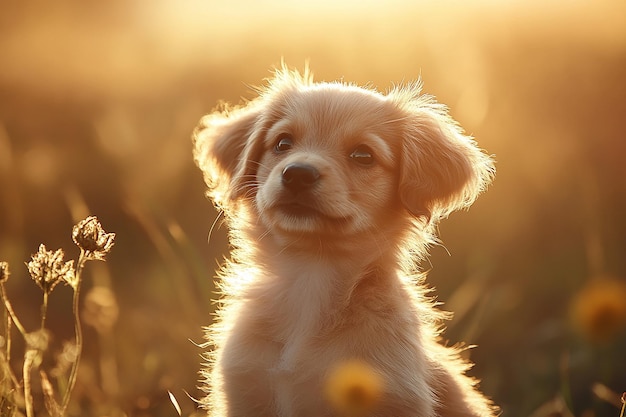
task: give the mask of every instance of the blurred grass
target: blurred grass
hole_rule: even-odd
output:
[[[626,391],[626,337],[622,328],[608,343],[598,344],[576,331],[569,318],[570,305],[587,282],[607,276],[626,281],[626,173],[623,119],[626,109],[626,28],[623,24],[626,8],[624,1],[483,2],[336,2],[232,1],[79,2],[67,0],[53,3],[3,4],[0,25],[0,259],[10,262],[14,274],[42,242],[49,247],[66,247],[77,207],[93,211],[119,237],[106,267],[90,268],[85,285],[108,282],[117,297],[120,318],[112,332],[120,384],[116,407],[128,415],[175,416],[167,391],[172,391],[187,416],[194,407],[182,390],[199,397],[196,380],[200,350],[188,340],[202,341],[201,327],[210,321],[213,269],[227,250],[223,227],[206,240],[215,214],[205,197],[201,176],[191,161],[190,133],[200,116],[222,100],[234,102],[253,97],[249,85],[258,85],[281,60],[301,68],[307,58],[318,80],[338,79],[385,88],[423,76],[426,91],[450,106],[452,115],[499,161],[496,183],[468,212],[455,214],[439,227],[447,250],[436,247],[426,267],[444,307],[457,312],[446,335],[450,340],[479,345],[471,353],[484,390],[504,409],[503,417],[563,415],[618,415],[619,409],[593,392],[597,382],[615,392]],[[97,386],[99,351],[97,335],[86,328],[84,356],[76,394],[84,415],[99,415]],[[69,290],[59,287],[49,307],[56,351],[72,336]],[[28,323],[37,323],[39,291],[26,279],[13,279],[6,284],[18,313]]]

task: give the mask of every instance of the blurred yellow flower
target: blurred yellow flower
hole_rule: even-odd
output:
[[[626,329],[626,281],[614,278],[603,278],[593,279],[584,287],[578,293],[573,299],[571,312],[573,323],[585,338],[594,343],[609,343],[622,332]]]
[[[354,417],[363,416],[372,411],[377,405],[382,396],[383,384],[383,379],[374,369],[363,361],[356,360],[352,360],[340,364],[330,371],[326,381],[325,390],[327,399],[335,412],[339,415],[345,417]]]

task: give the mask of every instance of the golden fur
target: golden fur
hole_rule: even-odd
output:
[[[356,359],[367,362],[384,381],[384,394],[369,415],[382,417],[495,416],[494,406],[475,389],[475,381],[464,375],[468,366],[455,349],[438,344],[442,315],[427,297],[415,265],[433,241],[436,223],[453,211],[469,206],[493,178],[493,163],[430,96],[422,95],[420,82],[384,93],[341,83],[314,83],[307,70],[303,75],[282,68],[260,93],[259,97],[238,108],[217,111],[204,117],[194,133],[194,158],[206,177],[210,195],[231,228],[232,258],[220,273],[223,296],[215,324],[209,330],[210,360],[204,375],[208,395],[204,403],[212,417],[329,417],[335,415],[323,394],[328,371],[339,363]]]

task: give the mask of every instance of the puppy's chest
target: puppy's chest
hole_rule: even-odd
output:
[[[279,285],[272,298],[274,306],[271,310],[269,319],[273,321],[276,329],[281,333],[283,338],[287,339],[292,335],[300,333],[306,328],[309,332],[316,330],[322,322],[326,321],[330,312],[336,309],[336,302],[333,288],[328,288],[332,281],[328,277],[311,272],[306,274],[289,278],[292,282]]]
[[[339,318],[345,306],[345,293],[343,296],[336,276],[330,271],[316,269],[302,271],[298,274],[284,275],[277,277],[264,289],[262,297],[256,298],[259,302],[256,308],[259,321],[259,331],[263,332],[264,337],[278,343],[281,348],[280,357],[276,366],[276,370],[289,371],[299,362],[303,351],[309,351]]]

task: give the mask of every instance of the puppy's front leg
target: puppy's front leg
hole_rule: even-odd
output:
[[[215,414],[211,417],[275,417],[271,405],[271,400],[273,396],[269,386],[267,378],[255,371],[239,372],[234,372],[229,370],[225,370],[223,385],[223,401],[226,406],[226,410],[221,414]]]
[[[211,399],[211,417],[275,417],[273,398],[274,384],[268,369],[269,365],[276,362],[278,350],[274,343],[257,337],[245,328],[236,328],[216,356],[212,374],[213,389],[210,395]]]

